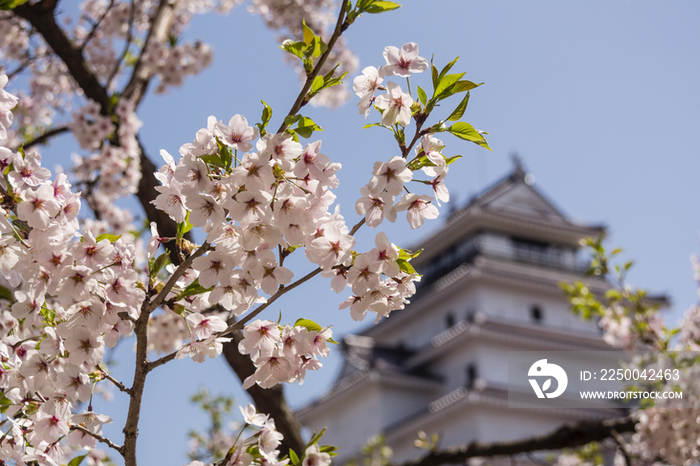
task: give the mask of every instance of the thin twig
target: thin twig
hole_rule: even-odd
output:
[[[135,13],[135,9],[134,0],[130,0],[130,14],[128,26],[127,35],[124,48],[122,53],[116,63],[112,71],[109,76],[106,84],[106,88],[110,89],[112,82],[115,78],[118,73],[122,63],[126,57],[129,49],[133,40],[133,26]]]
[[[194,260],[195,259],[211,249],[210,243],[206,242],[180,264],[170,277],[161,291],[151,302],[143,306],[143,311],[150,313],[163,303],[168,294],[179,279],[191,265]]]
[[[618,445],[621,452],[624,458],[626,466],[632,466],[632,462],[624,439],[617,431],[613,430],[611,433],[611,436]]]
[[[103,369],[102,373],[103,377],[111,382],[121,391],[125,393],[130,394],[131,392],[132,391],[105,371]]]
[[[262,304],[242,319],[231,325],[215,336],[222,337],[242,328],[247,323],[258,315],[284,294],[306,282],[320,273],[323,270],[319,267],[298,280],[287,286],[280,286],[277,292],[270,297],[266,302]],[[147,371],[150,371],[171,361],[174,359],[178,351],[174,351],[169,354],[147,364]],[[365,223],[364,217],[349,232],[352,237]]]
[[[114,0],[110,0],[109,4],[102,15],[100,17],[94,24],[90,32],[86,37],[82,44],[80,45],[79,50],[81,54],[89,42],[94,36],[107,15],[114,5]]]
[[[54,128],[46,131],[42,134],[31,140],[23,144],[24,149],[28,149],[36,145],[45,143],[51,138],[55,136],[63,133],[69,131],[68,125]]]
[[[333,33],[327,45],[328,45],[326,52],[322,54],[312,71],[308,75],[305,83],[296,100],[287,115],[289,116],[296,115],[303,106],[307,104],[306,98],[307,94],[310,89],[315,78],[319,73],[323,65],[330,55],[336,42],[343,32],[350,25],[344,22],[347,5],[350,0],[344,0],[341,5],[336,25]],[[282,133],[287,129],[288,125],[284,121],[276,133]]]
[[[117,445],[110,440],[98,434],[93,433],[81,425],[74,424],[69,426],[71,430],[77,430],[81,432],[94,438],[100,442],[105,444],[119,453],[123,455],[123,446]]]
[[[175,1],[167,0],[161,0],[159,4],[152,20],[151,25],[129,81],[123,90],[122,97],[129,101],[133,102],[135,107],[137,107],[144,95],[151,77],[151,73],[143,58],[145,53],[153,42],[162,42],[168,37],[168,33],[174,17]]]

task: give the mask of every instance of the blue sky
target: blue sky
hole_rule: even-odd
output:
[[[446,179],[458,205],[511,170],[510,153],[518,153],[540,189],[571,217],[582,222],[603,223],[609,227],[609,244],[625,248],[624,258],[637,260],[630,283],[673,298],[669,319],[673,322],[697,299],[689,255],[699,251],[700,216],[698,212],[700,162],[697,139],[700,128],[700,29],[700,3],[644,1],[491,1],[433,0],[429,2],[408,0],[399,11],[360,18],[346,34],[350,47],[360,56],[360,67],[381,65],[384,46],[418,42],[422,56],[434,55],[438,67],[460,55],[455,71],[467,71],[465,78],[486,84],[473,91],[464,120],[487,132],[493,153],[443,134],[447,155],[463,154]],[[273,128],[290,107],[301,84],[289,66],[283,64],[275,33],[265,29],[261,20],[239,7],[227,17],[199,16],[185,37],[199,38],[214,45],[214,64],[166,96],[149,96],[138,114],[145,121],[141,136],[154,161],[161,147],[176,155],[180,145],[191,140],[210,114],[226,122],[235,113],[257,121],[261,112],[261,98],[274,107]],[[186,402],[201,384],[208,384],[215,393],[232,393],[243,403],[238,381],[221,359],[199,365],[186,360],[169,363],[149,376],[138,457],[145,464],[185,464],[186,431],[204,418]],[[322,151],[343,165],[337,197],[350,225],[357,221],[353,203],[370,176],[372,162],[398,154],[388,132],[374,128],[362,130],[364,124],[378,120],[374,114],[365,121],[357,114],[355,98],[338,110],[311,109],[304,111],[324,128]],[[298,317],[310,317],[342,334],[363,328],[371,322],[355,323],[336,305],[348,296],[331,293],[321,277],[268,310],[267,318],[276,318],[281,309],[284,321],[292,322]],[[337,350],[319,373],[310,375],[304,385],[287,388],[291,404],[298,407],[322,393],[331,383],[341,361]],[[440,226],[440,219],[414,233],[401,216],[397,225],[386,229],[393,242],[406,247]],[[127,381],[132,355],[128,341],[117,352],[126,359],[116,370]],[[362,231],[359,247],[371,247],[375,232]],[[115,414],[111,434],[119,439],[123,419]],[[428,89],[430,77],[424,73],[411,82]],[[125,400],[116,392],[115,406],[103,408],[111,415]],[[297,277],[311,269],[295,261]],[[445,107],[443,118],[453,109]]]

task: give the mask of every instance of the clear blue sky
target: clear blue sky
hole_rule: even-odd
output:
[[[467,71],[466,79],[487,83],[474,91],[464,119],[488,133],[493,153],[444,135],[448,153],[465,155],[450,172],[447,183],[460,204],[511,169],[509,153],[518,152],[540,188],[575,220],[609,225],[610,245],[625,247],[625,257],[638,261],[631,276],[632,284],[670,295],[674,303],[668,317],[675,323],[681,312],[698,300],[688,256],[699,251],[700,216],[698,211],[700,162],[697,139],[700,128],[700,28],[700,3],[644,1],[505,1],[471,2],[459,0],[408,1],[396,12],[361,18],[345,35],[364,66],[383,64],[383,46],[418,42],[422,56],[434,55],[438,66],[460,55],[455,71]],[[283,62],[275,36],[240,6],[227,17],[198,17],[187,38],[201,38],[215,46],[213,66],[166,96],[149,96],[139,113],[145,123],[141,136],[154,160],[162,147],[175,154],[182,143],[189,142],[211,114],[226,122],[233,114],[243,114],[253,121],[260,117],[260,98],[272,105],[278,118],[287,112],[300,86],[295,75]],[[201,384],[209,384],[213,392],[231,392],[244,402],[237,380],[222,359],[199,365],[187,360],[173,362],[149,375],[138,455],[143,464],[185,464],[186,431],[204,419],[186,401]],[[324,127],[322,151],[343,164],[338,200],[350,225],[357,221],[353,206],[360,187],[370,178],[371,162],[397,154],[395,145],[381,129],[360,129],[377,118],[360,119],[353,101],[335,111],[312,109],[306,112]],[[276,318],[281,308],[284,322],[304,316],[333,327],[341,336],[371,323],[356,324],[336,305],[347,296],[328,292],[328,283],[318,276],[310,286],[269,309],[268,318]],[[337,350],[319,373],[310,375],[304,385],[287,389],[292,406],[300,406],[322,393],[331,383],[341,361]],[[398,233],[398,228],[387,229],[391,240],[406,247],[439,226],[440,220],[418,232]],[[130,343],[125,342],[118,354],[129,358],[116,371],[126,381],[132,358]],[[123,419],[116,415],[110,432],[119,440]],[[360,244],[369,248],[375,232],[363,231]],[[412,81],[428,89],[429,76],[424,73]],[[299,263],[298,277],[309,270]],[[117,403],[125,400],[116,392]],[[111,415],[116,406],[105,408]]]

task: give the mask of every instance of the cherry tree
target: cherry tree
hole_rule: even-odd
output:
[[[452,71],[458,59],[443,65],[424,58],[416,43],[385,47],[383,56],[356,77],[347,77],[356,61],[341,35],[364,15],[389,12],[400,5],[382,0],[285,2],[254,0],[250,8],[281,34],[281,45],[301,75],[302,87],[291,108],[280,116],[264,101],[259,119],[251,115],[211,116],[203,128],[193,129],[194,139],[180,141],[179,158],[162,149],[158,163],[149,158],[138,136],[143,123],[136,113],[152,82],[160,93],[201,71],[212,59],[211,49],[205,42],[181,43],[177,40],[195,13],[230,11],[238,1],[85,1],[72,19],[54,1],[3,0],[0,21],[2,71],[0,75],[1,247],[0,387],[2,391],[1,458],[16,464],[102,464],[106,448],[128,465],[137,465],[137,444],[144,389],[153,371],[188,357],[198,362],[224,355],[256,403],[240,408],[245,426],[233,436],[224,438],[220,465],[328,465],[336,447],[321,444],[322,432],[305,441],[280,389],[282,383],[302,383],[308,370],[318,370],[334,342],[331,328],[303,318],[287,322],[264,319],[263,312],[281,297],[318,275],[325,277],[333,291],[344,294],[337,303],[356,320],[381,320],[408,303],[421,276],[409,263],[416,254],[392,243],[384,232],[372,233],[385,222],[405,221],[412,230],[439,216],[440,203],[450,200],[445,182],[450,166],[461,156],[450,156],[443,135],[489,148],[483,132],[462,120],[475,83]],[[686,410],[681,422],[672,417],[672,407],[659,406],[625,418],[566,426],[545,436],[508,443],[466,445],[445,450],[425,441],[426,455],[411,464],[428,465],[463,462],[470,458],[576,447],[610,437],[619,441],[622,459],[687,464],[698,461],[696,410]],[[377,121],[366,126],[381,128],[397,142],[396,153],[369,166],[353,213],[333,205],[342,174],[340,163],[321,151],[320,125],[302,112],[307,104],[336,106],[348,99],[350,82],[358,99],[358,123],[371,114]],[[640,294],[622,286],[603,303],[580,285],[567,290],[585,315],[599,314],[608,339],[621,345],[643,344],[665,350],[676,344]],[[122,440],[104,437],[101,426],[112,421],[108,414],[93,412],[92,396],[108,383],[130,398]],[[75,159],[72,177],[43,168],[39,144],[70,131],[85,154]],[[135,371],[130,385],[113,377],[104,353],[126,337],[135,341]],[[139,200],[149,225],[142,229],[130,212],[114,202],[132,194]],[[696,310],[691,311],[679,345],[697,346]],[[314,267],[305,275],[284,265],[289,255],[304,256]],[[357,251],[355,237],[360,231],[375,238],[372,250]],[[602,274],[611,274],[603,248],[593,242]],[[667,434],[672,423],[683,422],[683,426]]]

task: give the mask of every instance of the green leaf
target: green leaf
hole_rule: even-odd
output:
[[[310,319],[300,318],[295,322],[294,326],[298,326],[306,328],[309,332],[313,331],[320,332],[324,329],[320,325]],[[325,340],[330,343],[337,344],[337,342],[331,338]]]
[[[220,141],[217,136],[216,140],[219,151],[220,158],[224,164],[224,167],[227,171],[232,165],[232,155],[231,148],[225,145]]]
[[[68,466],[79,466],[82,462],[88,455],[86,453],[85,455],[79,456],[72,459],[67,465]]]
[[[0,0],[0,10],[11,10],[27,2],[29,0]]]
[[[307,117],[301,117],[298,122],[296,129],[296,133],[300,136],[306,138],[310,137],[314,131],[322,131],[324,130],[311,119]]]
[[[466,73],[458,73],[456,74],[450,74],[443,76],[439,76],[439,83],[437,88],[435,91],[435,98],[439,99],[443,99],[451,95],[448,90],[451,86],[460,80]]]
[[[420,102],[425,106],[427,102],[427,96],[424,90],[419,86],[417,86],[417,90]]]
[[[470,90],[480,86],[484,84],[483,82],[478,84],[471,81],[465,80],[461,80],[451,86],[451,93],[454,94]]]
[[[286,40],[279,46],[284,50],[293,55],[299,57],[297,58],[304,59],[304,53],[307,47],[306,43],[302,41],[295,42],[291,40]]]
[[[298,465],[300,461],[298,456],[294,450],[290,448],[289,451],[289,455],[292,465],[294,466]]]
[[[324,434],[327,428],[323,428],[320,432],[315,431],[310,440],[307,446],[307,448],[317,443],[321,438]]]
[[[169,252],[166,248],[165,252],[155,259],[151,259],[149,262],[149,277],[156,277],[162,268],[170,263]]]
[[[375,14],[393,10],[397,9],[401,7],[401,5],[390,1],[378,0],[368,6],[364,11],[371,14]]]
[[[189,216],[190,212],[188,211],[186,215],[185,221],[177,224],[177,227],[176,240],[180,240],[183,238],[184,234],[191,230],[193,226],[189,221]]]
[[[285,117],[284,122],[286,126],[291,126],[295,123],[299,121],[302,117],[301,115],[289,115]]]
[[[384,123],[376,122],[378,123],[373,123],[364,125],[362,128],[363,129],[369,128],[372,127],[382,127],[391,130],[391,128],[383,124]]]
[[[402,259],[399,259],[396,261],[399,266],[401,271],[403,271],[408,274],[412,274],[416,272],[412,265],[406,260]]]
[[[0,286],[0,299],[3,299],[11,303],[15,303],[12,292],[7,288],[3,286]]]
[[[456,155],[452,157],[445,157],[446,165],[449,165],[461,158],[464,157],[461,155]]]
[[[464,98],[457,107],[450,115],[447,119],[447,121],[458,121],[463,115],[467,107],[470,96],[470,94],[468,91]]]
[[[440,82],[439,75],[437,68],[434,66],[433,61],[433,57],[431,57],[431,70],[433,87],[434,91],[436,89]]]
[[[313,95],[314,94],[322,89],[323,89],[325,82],[324,77],[320,76],[316,76],[312,84],[310,91]]]
[[[323,329],[320,325],[310,319],[300,318],[295,322],[294,326],[298,326],[303,327],[310,331],[315,331],[319,332]]]
[[[221,159],[218,154],[210,154],[212,155],[207,155],[199,157],[205,162],[205,163],[217,166],[225,169],[225,165]]]
[[[265,129],[270,121],[273,112],[271,108],[265,101],[261,100],[261,102],[264,106],[261,118],[261,124],[256,125],[260,129],[261,137],[265,135],[266,133]]]
[[[122,235],[117,235],[106,233],[104,234],[98,235],[95,239],[96,242],[106,239],[110,241],[110,243],[113,243],[120,239]]]
[[[194,279],[196,280],[188,286],[181,292],[176,296],[175,301],[176,301],[186,298],[184,297],[192,296],[200,294],[213,290],[213,287],[205,288],[199,284],[198,279]]]
[[[486,139],[471,125],[467,123],[463,122],[457,122],[447,129],[448,131],[459,138],[476,143],[476,144],[486,148],[489,150],[493,150],[488,146]]]
[[[419,256],[423,251],[422,249],[415,252],[412,252],[408,250],[400,248],[399,255],[399,259],[408,260],[410,260],[414,258]]]
[[[315,34],[308,26],[305,21],[305,19],[302,20],[303,32],[303,40],[306,45],[310,45],[313,41],[315,36]]]
[[[457,57],[446,65],[442,70],[439,75],[439,80],[441,80],[450,70],[459,59],[459,55]]]

